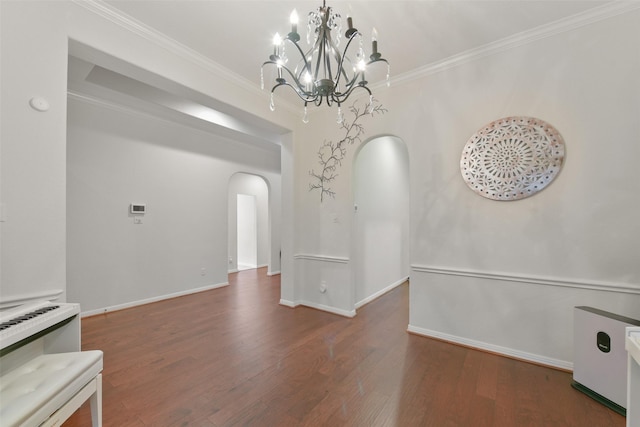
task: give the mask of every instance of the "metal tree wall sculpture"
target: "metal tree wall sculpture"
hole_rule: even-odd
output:
[[[344,137],[336,143],[330,140],[325,140],[318,151],[318,162],[321,167],[319,173],[314,170],[308,171],[313,180],[309,185],[309,191],[318,190],[320,193],[320,201],[322,202],[326,196],[335,197],[335,192],[331,189],[330,185],[338,176],[337,170],[341,165],[347,153],[347,147],[356,143],[360,143],[365,131],[363,126],[360,122],[363,117],[386,113],[388,111],[380,104],[374,106],[375,99],[371,99],[363,106],[357,106],[357,101],[348,109],[353,115],[353,120],[349,122],[346,118],[340,123],[340,127],[344,132]]]

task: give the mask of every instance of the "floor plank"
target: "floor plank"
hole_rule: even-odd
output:
[[[83,348],[104,350],[103,409],[105,427],[191,426],[206,427],[235,426],[506,426],[566,426],[623,427],[626,419],[570,387],[571,374],[407,333],[409,287],[406,283],[358,310],[357,317],[350,319],[304,307],[293,309],[278,305],[280,294],[279,276],[267,277],[265,268],[230,274],[228,287],[87,318],[82,321]],[[63,425],[67,427],[90,426],[90,415],[87,404]]]

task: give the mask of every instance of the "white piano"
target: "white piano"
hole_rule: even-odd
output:
[[[90,399],[93,427],[102,427],[101,402],[103,355],[99,350],[81,351],[80,340],[80,306],[76,304],[42,301],[24,305],[0,312],[0,427],[59,426],[86,401]]]

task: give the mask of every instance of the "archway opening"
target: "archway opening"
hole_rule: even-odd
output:
[[[228,222],[228,272],[233,273],[241,270],[257,268],[268,266],[270,261],[269,199],[269,191],[267,183],[261,176],[245,173],[236,173],[229,179],[228,197],[229,203]]]
[[[403,283],[408,279],[410,266],[409,251],[409,159],[407,147],[401,139],[393,136],[381,136],[370,140],[361,146],[355,157],[353,181],[354,197],[353,268],[354,300],[356,309]]]

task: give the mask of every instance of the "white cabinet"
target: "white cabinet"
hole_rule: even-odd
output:
[[[626,327],[626,338],[625,345],[628,355],[627,386],[627,427],[640,427],[640,327]]]

